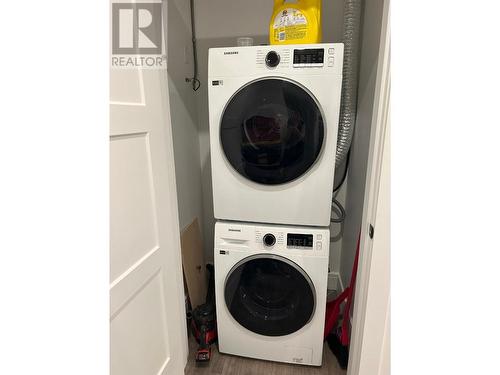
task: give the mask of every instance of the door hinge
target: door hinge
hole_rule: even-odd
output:
[[[373,239],[374,233],[374,228],[372,224],[370,224],[369,229],[369,235],[371,239]]]

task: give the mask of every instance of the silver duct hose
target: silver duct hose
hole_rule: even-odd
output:
[[[343,76],[340,114],[336,155],[336,167],[341,166],[347,155],[351,144],[355,122],[357,101],[358,73],[358,63],[359,41],[361,10],[361,4],[362,0],[345,0],[344,7],[344,22],[343,33],[344,53]]]

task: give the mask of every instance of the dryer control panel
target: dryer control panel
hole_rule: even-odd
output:
[[[320,43],[318,44],[288,45],[261,45],[257,46],[209,48],[209,64],[208,71],[209,80],[221,81],[225,77],[246,76],[251,77],[264,74],[279,74],[308,75],[315,74],[329,76],[335,75],[341,78],[343,62],[343,43]]]
[[[293,63],[295,67],[304,66],[322,66],[324,62],[324,48],[315,48],[313,49],[294,49],[293,56]]]
[[[290,68],[290,62],[292,62],[292,68],[321,68],[325,66],[333,67],[335,62],[335,48],[331,47],[311,48],[284,48],[282,47],[275,50],[259,49],[256,52],[256,60],[257,66],[264,66],[272,70],[278,67],[285,68]]]

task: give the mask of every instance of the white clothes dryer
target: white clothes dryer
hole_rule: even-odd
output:
[[[329,241],[329,229],[272,225],[261,225],[233,222],[217,222],[215,226],[215,288],[219,351],[223,353],[275,361],[320,366],[322,362],[328,271]]]
[[[217,219],[298,225],[326,226],[330,224],[331,206],[342,81],[343,44],[313,44],[307,45],[264,46],[215,48],[209,49],[209,64],[208,79],[210,139],[214,214]]]

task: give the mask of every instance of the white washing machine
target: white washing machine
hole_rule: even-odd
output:
[[[302,227],[271,225],[258,225],[234,222],[217,222],[215,228],[215,285],[219,351],[224,353],[267,360],[320,366],[322,362],[323,342],[326,303],[329,245],[329,230],[310,227]]]
[[[330,224],[331,207],[342,78],[343,44],[314,44],[310,45],[266,46],[215,48],[209,50],[208,82],[210,137],[214,214],[217,219],[299,225],[326,226]]]

